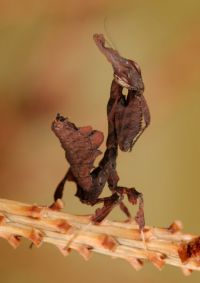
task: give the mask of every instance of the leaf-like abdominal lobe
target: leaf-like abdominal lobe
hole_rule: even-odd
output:
[[[89,126],[87,127],[82,127],[78,128],[66,118],[66,119],[61,118],[57,117],[52,124],[52,129],[53,131],[59,139],[63,148],[65,151],[66,158],[70,165],[71,171],[73,175],[78,182],[79,185],[87,190],[89,190],[92,185],[92,177],[90,176],[90,172],[93,168],[94,162],[97,156],[101,154],[101,151],[98,150],[99,146],[102,144],[104,137],[102,132],[94,130]]]

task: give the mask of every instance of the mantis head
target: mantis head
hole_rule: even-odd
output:
[[[96,44],[100,50],[106,57],[107,59],[112,65],[114,73],[114,78],[117,83],[123,87],[137,92],[140,93],[144,91],[144,86],[139,65],[134,61],[121,57],[118,51],[117,51],[112,48],[104,46],[106,42],[104,37],[103,34],[94,34],[93,38]]]

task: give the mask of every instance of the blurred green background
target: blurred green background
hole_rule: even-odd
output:
[[[200,131],[199,127],[200,113],[199,109],[200,101],[200,14],[200,2],[196,0],[143,1],[129,0],[119,1],[107,0],[70,0],[66,1],[40,0],[4,1],[0,0],[0,112],[1,118],[0,135],[0,179],[1,197],[32,203],[51,204],[54,189],[66,170],[67,166],[62,148],[50,128],[57,111],[67,116],[79,126],[91,125],[107,134],[106,107],[112,75],[111,67],[94,44],[92,37],[93,33],[100,32],[105,33],[104,22],[106,17],[106,29],[109,36],[123,56],[134,59],[140,64],[146,88],[145,93],[151,112],[152,122],[135,146],[131,154],[119,153],[118,168],[121,184],[135,187],[144,193],[146,221],[148,225],[167,226],[176,218],[183,221],[185,231],[199,234],[199,197]],[[85,262],[75,251],[65,259],[54,246],[44,244],[40,249],[34,248],[30,250],[28,241],[24,240],[22,245],[15,251],[4,241],[0,240],[1,261],[0,268],[0,280],[5,283],[18,282],[23,283],[84,282],[131,282],[140,283],[175,282],[200,282],[200,273],[194,273],[188,278],[183,276],[181,270],[166,265],[161,273],[148,262],[140,272],[135,272],[129,264],[119,259],[114,260],[108,257],[94,254],[90,262]],[[69,182],[65,194],[65,210],[74,213],[92,213],[95,209],[82,205],[74,196],[75,186]],[[110,217],[114,219],[121,219],[121,212],[116,208]]]

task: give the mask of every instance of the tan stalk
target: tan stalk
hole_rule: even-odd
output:
[[[161,269],[166,264],[180,267],[185,274],[189,274],[194,270],[200,270],[200,237],[194,235],[181,233],[182,225],[178,220],[167,228],[160,228],[145,226],[144,230],[142,234],[135,222],[128,223],[105,220],[100,225],[93,225],[90,221],[90,216],[78,216],[60,212],[43,206],[31,205],[9,200],[0,199],[0,236],[8,241],[14,248],[18,247],[21,237],[27,238],[38,247],[44,242],[54,244],[61,251],[63,255],[67,255],[72,249],[78,251],[85,259],[89,259],[93,251],[116,258],[121,258],[126,260],[138,271],[143,265],[144,259],[152,262],[157,268]],[[61,202],[56,204],[61,208]]]

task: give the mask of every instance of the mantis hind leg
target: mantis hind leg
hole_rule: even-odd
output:
[[[120,195],[116,193],[114,193],[109,197],[101,198],[97,199],[95,204],[101,203],[103,202],[104,204],[102,208],[98,208],[95,213],[92,217],[92,222],[96,224],[100,223],[103,219],[105,219],[108,214],[118,205],[119,205],[120,209],[124,212],[128,219],[131,219],[131,214],[128,209],[127,207],[122,200],[124,199],[123,195]]]
[[[66,181],[73,181],[75,182],[74,176],[73,175],[70,169],[69,169],[63,178],[59,183],[54,193],[54,201],[56,201],[58,199],[62,199],[63,195],[64,188]]]
[[[121,210],[124,212],[128,219],[131,219],[131,214],[128,209],[126,205],[121,201],[119,205]]]
[[[91,219],[94,224],[98,224],[99,223],[106,218],[107,215],[111,212],[113,208],[119,204],[122,200],[123,196],[119,196],[115,191],[110,197],[100,198],[96,200],[95,204],[101,203],[102,202],[104,203],[102,208],[98,208],[95,212],[95,213],[92,217],[92,219]]]
[[[136,205],[138,202],[138,210],[136,214],[135,219],[136,222],[139,226],[140,230],[144,230],[143,229],[145,225],[144,208],[144,204],[143,197],[142,193],[139,193],[135,188],[117,187],[116,190],[118,193],[119,194],[123,196],[126,194],[129,202],[134,205]],[[123,211],[126,213],[126,207],[122,207],[124,206],[120,207],[122,210]]]

